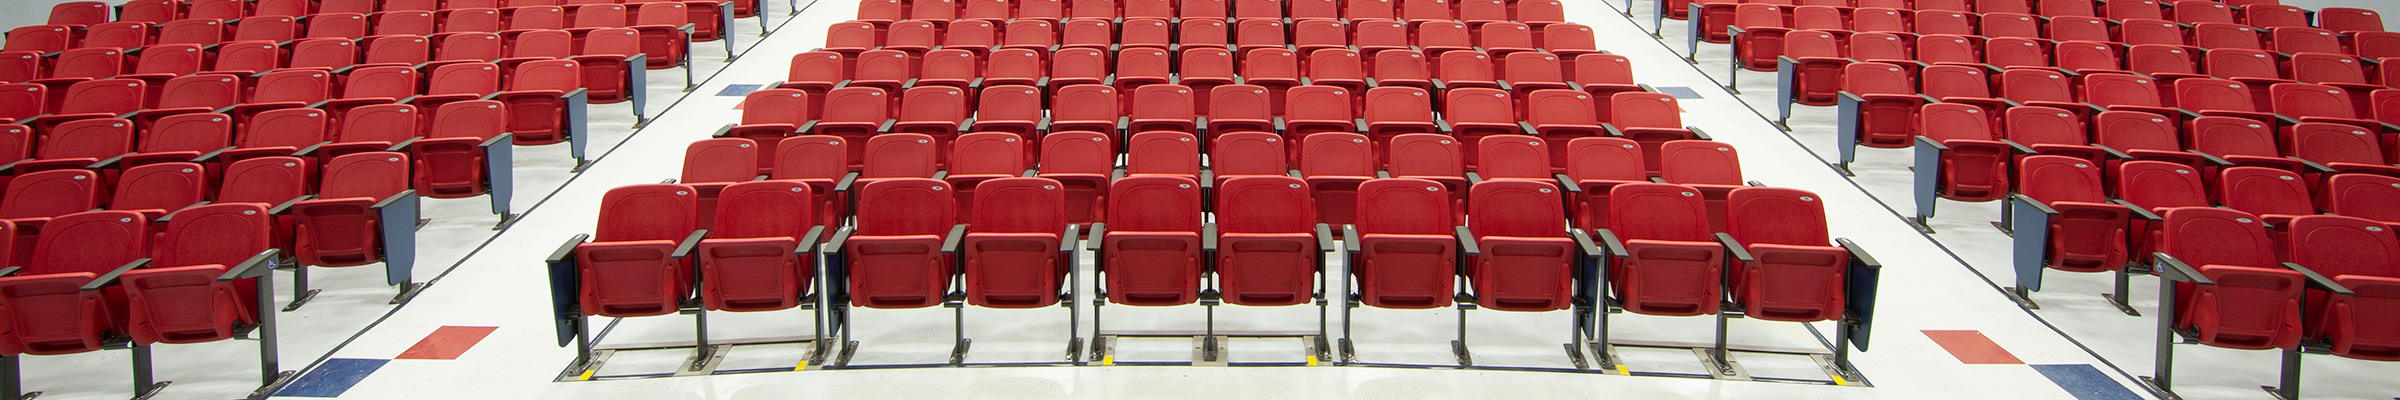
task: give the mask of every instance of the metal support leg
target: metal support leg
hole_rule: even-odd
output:
[[[255,278],[257,297],[257,324],[255,328],[260,360],[261,387],[252,393],[251,398],[263,398],[277,390],[290,378],[294,376],[292,372],[280,370],[279,338],[274,301],[272,275],[270,271]]]
[[[133,385],[135,392],[134,399],[146,399],[171,382],[159,382],[155,380],[151,350],[151,346],[135,345],[131,348],[132,354]]]
[[[1833,344],[1834,348],[1833,364],[1839,377],[1847,381],[1856,381],[1859,375],[1850,361],[1850,349],[1849,340],[1854,324],[1849,317],[1845,316],[1837,321],[1837,327]]]
[[[1467,346],[1467,313],[1476,307],[1471,304],[1463,303],[1458,305],[1457,314],[1456,339],[1451,343],[1453,352],[1459,365],[1463,367],[1472,367],[1473,363],[1471,352]]]
[[[2281,360],[2282,364],[2280,375],[2279,386],[2262,387],[2281,400],[2296,400],[2300,398],[2301,360],[2302,352],[2295,350],[2282,350]]]
[[[1724,375],[1734,375],[1734,370],[1727,349],[1727,334],[1729,317],[1722,313],[1718,313],[1715,317],[1716,321],[1715,339],[1714,346],[1711,350],[1711,356],[1715,365],[1710,366]]]
[[[954,310],[954,334],[955,344],[949,362],[952,366],[963,365],[966,354],[969,350],[970,340],[964,336],[963,320],[964,316],[964,305],[958,302],[951,302],[945,305]]]
[[[2114,292],[2104,294],[2111,304],[2129,316],[2141,316],[2139,312],[2130,305],[2130,272],[2123,269],[2120,269],[2114,272]]]
[[[0,394],[6,395],[8,399],[17,399],[26,398],[28,394],[23,391],[21,376],[21,356],[0,356]],[[30,394],[38,396],[37,392]]]
[[[691,363],[685,366],[685,371],[702,371],[709,364],[715,350],[708,340],[708,331],[707,312],[704,308],[694,313],[695,329],[695,345]]]
[[[594,369],[591,364],[593,360],[594,347],[590,337],[588,317],[579,317],[574,319],[576,335],[575,342],[578,351],[575,362],[578,372],[587,373]]]
[[[2154,376],[2143,378],[2149,389],[2162,398],[2180,398],[2172,393],[2173,353],[2173,346],[2178,339],[2174,330],[2176,288],[2174,280],[2163,278],[2159,280],[2161,285],[2160,306],[2155,336]]]
[[[309,289],[308,266],[295,264],[293,269],[294,279],[292,299],[281,311],[289,312],[296,310],[312,299],[314,295],[318,294],[319,290]]]

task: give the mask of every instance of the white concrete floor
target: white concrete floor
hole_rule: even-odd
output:
[[[1789,137],[1746,108],[1771,110],[1772,75],[1745,76],[1745,97],[1733,97],[1610,7],[1621,3],[1578,1],[1567,3],[1569,20],[1595,27],[1603,49],[1635,59],[1638,81],[1661,87],[1690,87],[1703,97],[1683,101],[1686,121],[1741,149],[1748,180],[1815,191],[1827,200],[1833,235],[1854,239],[1886,264],[1872,351],[1853,355],[1872,388],[1617,375],[1350,367],[1070,367],[825,370],[584,382],[554,382],[576,351],[554,346],[543,258],[569,235],[591,232],[601,194],[610,188],[677,177],[684,145],[737,118],[739,97],[712,96],[729,84],[766,84],[784,78],[789,56],[822,45],[824,27],[856,15],[850,0],[822,0],[787,22],[783,4],[770,0],[775,32],[762,44],[756,20],[737,21],[741,46],[751,47],[737,63],[725,64],[712,43],[699,46],[701,87],[687,95],[675,70],[651,75],[655,123],[635,133],[622,105],[595,107],[597,163],[581,175],[567,175],[563,147],[527,148],[518,156],[520,223],[494,236],[479,200],[431,202],[418,276],[433,284],[403,308],[386,305],[376,268],[315,271],[314,281],[327,292],[298,312],[284,313],[287,369],[329,358],[391,359],[440,326],[498,326],[496,331],[455,361],[395,360],[347,391],[344,398],[516,398],[695,399],[988,397],[993,398],[1599,398],[2076,398],[2024,365],[1964,365],[1919,330],[1978,330],[2027,364],[2092,364],[2128,389],[2140,386],[2113,366],[2145,370],[2149,321],[2117,314],[2090,294],[2105,277],[2052,274],[2043,312],[2027,313],[2006,299],[1991,282],[2007,280],[2005,243],[1981,221],[1997,218],[1993,205],[1945,205],[1933,240],[1915,233],[1893,210],[1906,212],[1904,153],[1871,151],[1853,181],[1824,166],[1815,154],[1829,154],[1831,110],[1805,109]],[[1446,363],[1454,311],[1361,310],[1353,321],[1361,362]],[[1564,367],[1565,313],[1519,314],[1476,311],[1470,337],[1479,365]],[[860,348],[854,363],[940,363],[949,349],[949,309],[865,310],[857,317]],[[250,342],[159,347],[160,376],[176,382],[160,398],[221,398],[245,394],[256,381]],[[1065,344],[1064,312],[968,309],[973,363],[1057,359]],[[126,391],[122,353],[29,358],[26,385],[50,398],[114,398]],[[2253,383],[2270,380],[2268,353],[2185,350],[2181,383],[2192,398],[2263,398]],[[2379,398],[2394,395],[2392,366],[2310,357],[2309,391],[2313,397]],[[712,339],[806,335],[812,322],[807,310],[753,314],[713,313]],[[1732,342],[1741,345],[1822,348],[1834,326],[1734,320]],[[1618,339],[1706,343],[1712,320],[1617,315],[1611,327]],[[1227,329],[1314,329],[1314,307],[1258,309],[1224,307],[1217,320]],[[600,342],[604,344],[689,340],[691,319],[671,316],[618,320]],[[1197,329],[1198,307],[1143,309],[1111,305],[1108,325],[1114,329]],[[801,361],[797,346],[737,347],[725,361],[727,368],[787,368]],[[1621,351],[1632,370],[1696,373],[1702,365],[1688,354],[1630,349]],[[671,352],[620,353],[600,375],[666,372],[684,356]],[[1754,375],[1824,380],[1808,363],[1761,355],[1736,355]],[[1288,342],[1239,341],[1230,354],[1235,361],[1298,361],[1297,345]],[[1130,340],[1120,347],[1123,362],[1186,358],[1183,342]],[[1722,74],[1723,46],[1712,46],[1701,55],[1709,73]]]

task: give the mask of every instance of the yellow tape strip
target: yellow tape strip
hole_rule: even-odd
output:
[[[1629,370],[1626,366],[1622,365],[1617,365],[1615,370],[1621,375],[1631,376]]]
[[[1831,376],[1835,383],[1839,386],[1847,386],[1848,384],[1846,380],[1842,376],[1838,375]]]
[[[1317,357],[1311,355],[1306,357],[1306,366],[1318,366],[1318,361]]]
[[[808,367],[809,363],[807,360],[801,360],[797,365],[794,371],[804,371]]]
[[[1113,366],[1114,355],[1105,355],[1102,360],[1102,364],[1105,366]]]
[[[587,370],[579,376],[578,380],[583,381],[589,381],[595,374],[597,370]]]

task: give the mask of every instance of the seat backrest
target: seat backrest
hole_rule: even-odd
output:
[[[329,125],[323,110],[294,108],[272,110],[260,113],[245,125],[237,137],[242,147],[291,147],[297,149],[328,140],[327,132]]]
[[[156,108],[202,108],[215,109],[233,105],[240,102],[241,87],[240,80],[230,75],[205,74],[201,75],[187,75],[171,79],[161,86],[161,95],[156,101]]]
[[[1682,126],[1680,115],[1682,111],[1673,95],[1650,92],[1621,92],[1613,95],[1613,101],[1611,123],[1624,128],[1678,128]]]
[[[217,203],[256,203],[272,206],[313,192],[314,178],[314,163],[294,157],[261,157],[237,161],[226,166],[217,191]]]
[[[2120,20],[2143,19],[2159,20],[2164,18],[2164,11],[2157,0],[2126,0],[2122,1],[2108,1],[2101,10],[2107,18]]]
[[[798,125],[812,119],[808,112],[808,93],[797,89],[767,89],[747,93],[743,105],[741,124],[787,124]]]
[[[21,160],[33,157],[36,135],[30,127],[18,124],[0,124],[0,159]]]
[[[2389,223],[2400,222],[2400,210],[2387,206],[2394,201],[2400,201],[2400,178],[2369,174],[2339,174],[2332,177],[2326,185],[2325,193],[2326,211],[2334,214]]]
[[[2103,18],[2084,16],[2064,16],[2051,18],[2048,26],[2049,32],[2048,37],[2055,40],[2070,41],[2117,42],[2108,20]]]
[[[2194,267],[2210,265],[2244,266],[2264,268],[2275,266],[2278,261],[2261,221],[2253,214],[2229,209],[2202,207],[2173,208],[2164,213],[2163,240],[2158,249]]]
[[[1785,38],[1783,54],[1797,58],[1805,57],[1816,58],[1825,58],[1842,57],[1844,49],[1841,45],[1841,41],[1828,31],[1812,30],[1802,30],[1788,33]]]
[[[1991,118],[1979,107],[1957,103],[1934,103],[1921,106],[1919,114],[1920,119],[1918,132],[1936,141],[1963,140],[1994,140],[1997,136],[1991,130]]]
[[[357,62],[359,47],[352,40],[340,38],[304,39],[293,44],[286,66],[292,68],[317,68],[330,69],[349,66]],[[221,46],[219,68],[223,67],[223,49]],[[268,74],[288,73],[298,71],[275,71]],[[224,46],[238,46],[242,43],[232,43]]]
[[[210,19],[199,19],[195,18],[172,21],[160,24],[156,29],[157,36],[153,42],[157,44],[192,44],[205,45],[214,44],[224,41],[225,30],[221,21]]]
[[[2075,101],[2072,90],[2072,79],[2057,71],[2042,69],[2013,69],[2001,73],[1998,93],[2001,97],[2018,102],[2041,101]]]
[[[968,100],[966,94],[958,88],[943,86],[923,86],[908,89],[904,93],[897,119],[901,121],[920,121],[961,122],[969,116]]]
[[[2280,79],[2279,64],[2274,56],[2263,51],[2247,48],[2212,48],[2205,53],[2204,60],[2205,68],[2210,75],[2225,79],[2240,78],[2255,78]]]
[[[2025,158],[2018,162],[2018,192],[2044,203],[2066,202],[2105,203],[2110,198],[2104,193],[2100,168],[2089,161],[2073,157],[2048,155],[2038,155]]]
[[[1568,140],[1566,173],[1572,180],[1595,180],[1640,181],[1646,180],[1648,174],[1641,150],[1636,142],[1628,139],[1609,137],[1587,137]]]
[[[1608,193],[1610,205],[1608,226],[1618,238],[1629,240],[1710,241],[1709,222],[1703,200],[1698,189],[1681,185],[1637,182],[1617,185]]]
[[[1282,175],[1288,171],[1286,145],[1280,135],[1264,132],[1234,132],[1219,135],[1210,145],[1210,169],[1218,177],[1268,175]]]
[[[1425,90],[1417,88],[1386,86],[1369,89],[1366,94],[1364,119],[1370,123],[1385,121],[1433,122],[1434,116],[1431,106],[1432,100]],[[1478,90],[1462,88],[1450,91],[1454,97],[1459,93]]]
[[[2352,125],[2332,123],[2305,122],[2290,127],[2288,134],[2284,135],[2284,146],[2292,156],[2320,163],[2351,163],[2372,165],[2389,163],[2378,136],[2367,130]]]
[[[698,194],[689,186],[673,184],[637,184],[614,188],[605,193],[602,199],[599,219],[592,238],[594,242],[611,242],[657,240],[680,242],[697,228]]]
[[[1579,55],[1575,62],[1575,81],[1586,84],[1634,84],[1631,65],[1628,59],[1620,55],[1600,53]]]
[[[140,110],[146,103],[146,85],[143,81],[131,79],[101,79],[81,82],[70,85],[64,94],[65,102],[59,106],[58,114],[93,113],[122,114]]]
[[[1438,77],[1447,81],[1464,82],[1490,82],[1498,78],[1493,67],[1493,61],[1490,56],[1480,52],[1462,51],[1440,53],[1436,68]]]
[[[287,41],[296,37],[299,33],[299,26],[291,16],[254,16],[236,20],[234,33],[229,40],[240,41],[254,40],[281,41]]]
[[[2204,186],[2201,175],[2192,166],[2160,161],[2127,161],[2118,166],[2116,173],[2111,176],[2120,199],[2144,207],[2156,208],[2177,207],[2207,207],[2213,204]]]
[[[2318,212],[2303,180],[2298,173],[2265,167],[2234,167],[2221,170],[2217,194],[2225,207],[2255,214],[2306,215]]]
[[[1039,89],[1031,86],[1013,85],[985,87],[979,94],[975,115],[979,121],[1034,121],[1039,120],[1043,112]]]
[[[1228,179],[1217,188],[1215,218],[1221,233],[1286,233],[1309,232],[1317,220],[1314,214],[1316,210],[1308,189],[1302,179],[1283,176],[1241,176]],[[1112,229],[1119,220],[1112,216]]]
[[[54,78],[92,78],[96,79],[113,77],[125,72],[122,50],[112,48],[84,48],[68,50],[58,55],[50,67],[50,76]]]
[[[977,185],[974,195],[975,206],[970,220],[975,232],[992,233],[1046,233],[1061,232],[1066,225],[1064,191],[1059,182],[1046,178],[1013,177],[987,180]]]
[[[1272,107],[1272,96],[1265,87],[1245,84],[1215,86],[1207,95],[1210,97],[1208,115],[1212,120],[1267,120],[1277,116]]]
[[[30,258],[19,275],[26,276],[66,273],[102,274],[135,260],[148,256],[149,233],[146,219],[141,214],[129,211],[84,211],[58,217],[44,224]]]
[[[1018,175],[1027,169],[1025,141],[1014,133],[981,132],[961,135],[951,141],[950,159],[947,164],[951,175]]]
[[[906,52],[895,50],[870,50],[858,54],[850,61],[855,65],[851,73],[853,78],[862,81],[891,82],[905,81],[918,75],[917,58]]]
[[[135,151],[135,140],[133,124],[129,120],[110,118],[99,118],[71,121],[60,124],[44,134],[39,144],[36,148],[40,159],[69,159],[74,158],[103,159]]]
[[[883,89],[870,87],[844,87],[830,91],[824,104],[823,115],[817,117],[823,122],[850,122],[881,123],[891,118],[890,98]]]
[[[173,213],[164,230],[152,247],[153,266],[158,268],[205,265],[236,266],[271,247],[272,216],[266,210],[267,205],[252,203],[221,203],[186,208]]]
[[[1980,63],[1984,61],[1980,47],[1963,36],[1952,34],[1927,34],[1916,40],[1916,59],[1929,63]]]
[[[1053,94],[1051,113],[1054,120],[1061,121],[1116,121],[1122,114],[1117,91],[1108,85],[1073,85],[1055,90]],[[1163,85],[1150,85],[1143,88],[1157,87]]]
[[[813,51],[796,54],[791,57],[787,82],[825,83],[829,84],[848,79],[851,76],[842,59],[840,53],[829,51]]]
[[[787,137],[777,143],[771,179],[838,179],[848,172],[847,145],[843,138],[821,135]]]
[[[2318,83],[2368,83],[2368,78],[2365,71],[2351,54],[2340,53],[2302,53],[2293,55],[2289,62],[2291,77],[2301,82]]]
[[[1844,68],[1842,90],[1856,94],[1906,94],[1918,91],[1910,83],[1906,73],[1896,65],[1879,62],[1848,63]],[[1934,80],[1936,69],[1948,66],[1932,66],[1924,71],[1926,95],[1934,95]]]
[[[1470,189],[1467,226],[1476,237],[1500,236],[1548,238],[1563,236],[1567,226],[1559,190],[1553,182],[1539,180],[1493,180],[1474,184]]]
[[[1727,233],[1743,244],[1768,244],[1798,246],[1829,246],[1828,229],[1823,203],[1815,193],[1799,189],[1760,187],[1743,187],[1735,189],[1728,194],[1727,207]]]
[[[2081,118],[2064,109],[2042,106],[2011,107],[2003,113],[2004,137],[2015,142],[2029,145],[2044,144],[2078,146],[2088,145],[2091,141]]]
[[[113,22],[93,25],[86,30],[85,35],[80,47],[98,47],[137,48],[146,46],[150,43],[151,25],[140,22]],[[18,37],[13,32],[10,37]],[[12,45],[16,42],[11,40]]]
[[[686,148],[680,183],[732,183],[748,181],[756,178],[759,146],[750,139],[728,137],[707,139],[693,142]]]
[[[60,25],[82,25],[86,26],[109,22],[109,3],[94,1],[73,1],[63,2],[53,5],[49,12],[47,20],[49,24]]]
[[[425,94],[435,95],[452,94],[466,94],[481,95],[496,92],[501,88],[500,73],[497,65],[490,63],[457,63],[444,65],[434,68],[432,72],[426,75],[427,82]]]
[[[1373,176],[1377,168],[1374,144],[1366,136],[1350,133],[1316,133],[1303,138],[1299,169],[1303,176],[1311,177],[1322,176],[1351,176],[1358,177]]]
[[[2325,29],[2340,32],[2361,32],[2384,31],[2383,17],[2374,10],[2362,8],[2340,7],[2326,7],[2318,11],[2319,24]]]
[[[1181,85],[1146,85],[1135,89],[1131,101],[1132,106],[1128,115],[1137,119],[1192,120],[1196,117],[1194,95],[1189,87]]]
[[[1917,33],[1929,35],[1971,35],[1976,34],[1969,15],[1963,12],[1946,10],[1933,10],[1921,9],[1914,14],[1915,29]]]
[[[1591,95],[1579,89],[1546,89],[1534,91],[1525,98],[1525,121],[1537,126],[1554,125],[1575,125],[1588,126],[1600,124]],[[1668,121],[1664,127],[1675,127],[1680,125],[1678,120],[1670,119],[1652,119]],[[1632,125],[1643,127],[1663,127],[1654,123],[1647,125]],[[1641,121],[1612,121],[1624,124],[1637,123]]]
[[[1297,80],[1300,76],[1297,54],[1288,49],[1270,47],[1253,49],[1244,53],[1240,66],[1242,76],[1249,80],[1274,79]]]
[[[95,171],[76,169],[63,169],[22,174],[10,180],[4,197],[9,201],[0,202],[0,218],[12,219],[17,218],[54,217],[100,208],[104,192],[99,173]]]
[[[2356,113],[2352,106],[2350,94],[2344,90],[2333,86],[2299,83],[2278,83],[2269,87],[2274,112],[2288,117],[2311,117],[2354,118]]]
[[[1396,177],[1462,177],[1465,171],[1461,145],[1449,136],[1437,134],[1404,134],[1392,138],[1388,143],[1388,164],[1384,169]]]
[[[2254,120],[2232,117],[2212,117],[2195,118],[2189,123],[2185,142],[2193,150],[2197,150],[2220,156],[2235,155],[2270,157],[2280,157],[2281,153],[2274,138],[2274,129]]]
[[[2054,65],[2067,71],[2078,71],[2094,69],[2112,70],[2124,68],[2114,46],[2105,42],[2085,41],[2067,41],[2057,43],[2054,53]]]
[[[144,49],[138,60],[138,64],[131,72],[138,74],[166,74],[178,76],[187,75],[202,70],[204,60],[206,56],[199,45],[186,44],[152,46]]]
[[[737,183],[727,186],[717,195],[714,225],[710,229],[712,238],[737,238],[802,237],[818,220],[808,184],[795,181],[755,181]]]
[[[1050,132],[1042,138],[1039,167],[1043,174],[1082,174],[1109,175],[1115,166],[1116,146],[1107,134],[1085,131]]]
[[[1198,147],[1198,139],[1189,133],[1169,131],[1151,131],[1133,135],[1127,142],[1126,174],[1164,174],[1184,176],[1198,176],[1201,162]]]
[[[1550,151],[1546,141],[1538,137],[1511,135],[1493,135],[1480,138],[1476,144],[1477,163],[1476,170],[1484,179],[1521,179],[1548,180],[1552,178],[1551,169]]]
[[[1143,175],[1125,177],[1111,183],[1107,200],[1111,203],[1108,209],[1107,228],[1112,231],[1176,232],[1200,232],[1202,223],[1201,189],[1192,179],[1180,176]],[[980,222],[975,226],[980,230],[984,227]]]
[[[162,118],[153,124],[148,134],[139,141],[139,149],[144,152],[186,151],[204,153],[227,147],[231,144],[232,121],[225,114],[198,113],[174,115]]]
[[[864,153],[866,158],[861,174],[861,178],[900,178],[904,177],[931,178],[938,170],[938,148],[931,136],[920,134],[898,133],[876,135],[868,139]]]
[[[2400,278],[2400,239],[2396,239],[2387,223],[2348,216],[2313,215],[2294,218],[2289,229],[2289,260],[2329,278],[2345,276]]]
[[[2267,49],[2258,30],[2250,26],[2227,22],[2205,22],[2194,24],[2190,30],[2192,45],[2212,49]]]
[[[1730,144],[1704,140],[1675,140],[1663,143],[1660,152],[1660,178],[1672,183],[1681,184],[1735,185],[1744,184],[1737,150]]]
[[[1907,25],[1907,19],[1913,15],[1899,8],[1883,7],[1863,7],[1855,9],[1852,15],[1853,19],[1853,28],[1860,32],[1879,32],[1892,33],[1905,32],[1914,33]]]
[[[2105,107],[2122,106],[2136,106],[2153,107],[2160,106],[2161,98],[2158,93],[2157,86],[2150,78],[2131,74],[2109,73],[2097,73],[2083,76],[2083,97],[2088,102]]]
[[[1284,112],[1286,119],[1293,121],[1340,121],[1360,117],[1353,107],[1351,92],[1336,86],[1310,85],[1285,89]]]
[[[2176,103],[2178,107],[2193,110],[2259,111],[2253,100],[2247,85],[2229,80],[2219,79],[2189,78],[2178,80],[2174,84]]]
[[[318,197],[324,199],[355,198],[384,199],[411,188],[411,165],[407,154],[392,152],[363,152],[339,156],[325,162],[320,177]]]
[[[1455,215],[1449,193],[1439,182],[1417,179],[1395,178],[1371,180],[1360,185],[1357,194],[1357,217],[1355,225],[1360,234],[1450,235],[1454,232],[1452,219]]]

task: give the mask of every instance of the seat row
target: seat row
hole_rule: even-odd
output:
[[[88,26],[64,25],[38,25],[13,28],[8,36],[7,51],[53,52],[76,48],[135,48],[153,44],[215,44],[223,42],[260,40],[276,42],[322,38],[357,39],[384,36],[444,36],[455,33],[502,33],[513,38],[512,32],[534,30],[581,30],[628,27],[656,31],[659,36],[682,27],[696,42],[720,40],[725,19],[716,4],[704,2],[705,7],[686,12],[688,4],[664,3],[644,4],[637,14],[620,5],[588,5],[570,9],[548,6],[501,9],[446,10],[442,12],[408,11],[367,14],[326,14],[297,17],[283,16],[258,16],[224,21],[204,18],[181,19],[160,23],[136,22],[112,22]]]
[[[1532,25],[1565,22],[1563,6],[1558,0],[1505,1],[1501,0],[1203,0],[922,0],[861,0],[857,20],[884,25],[903,20],[984,21],[1037,20],[1058,21],[1077,18],[1120,19],[1148,18],[1186,20],[1268,19],[1289,22],[1303,20],[1351,20],[1464,21],[1479,25],[1485,22],[1517,22]]]
[[[1675,0],[1661,3],[1664,18],[1683,20],[1697,6],[1703,21],[1718,27],[1735,16],[1735,8],[1745,4],[1757,4],[1787,7],[1832,7],[1845,16],[1856,14],[1861,18],[1874,18],[1868,14],[1886,14],[1898,16],[1914,11],[1934,11],[1933,18],[1956,17],[2013,20],[2021,16],[2051,21],[2062,18],[2101,18],[2113,23],[2141,20],[2164,20],[2188,26],[2203,23],[2237,23],[2263,28],[2315,26],[2342,33],[2383,31],[2382,17],[2374,11],[2360,8],[2328,7],[2321,11],[2308,10],[2271,1],[2253,2],[2221,2],[2201,0],[2154,1],[2150,0],[2103,1],[2079,0],[1801,0],[1726,0],[1704,1]]]
[[[697,8],[715,9],[728,2],[664,0],[263,0],[128,0],[118,4],[96,1],[80,1],[59,3],[50,10],[48,24],[90,27],[111,22],[128,22],[158,24],[184,19],[206,19],[229,21],[258,16],[301,18],[324,14],[350,14],[367,15],[382,12],[433,12],[474,9],[511,9],[525,7],[567,7],[583,5],[673,2],[687,3]],[[730,1],[736,19],[755,16],[756,0]],[[111,19],[112,8],[116,18]]]
[[[830,25],[826,49],[851,54],[877,48],[910,51],[913,55],[944,48],[966,49],[984,53],[1007,48],[1045,49],[1086,47],[1113,50],[1123,48],[1149,47],[1174,49],[1207,46],[1247,50],[1259,48],[1285,48],[1303,52],[1329,48],[1348,48],[1368,54],[1395,49],[1415,49],[1435,53],[1457,50],[1484,49],[1496,53],[1550,49],[1561,52],[1596,52],[1590,27],[1577,24],[1560,23],[1537,27],[1513,22],[1494,22],[1475,27],[1452,21],[1420,22],[1411,26],[1396,20],[1306,20],[1287,23],[1279,20],[1197,20],[1133,19],[1117,22],[1101,19],[1072,19],[1061,22],[1045,20],[1018,20],[999,23],[971,20],[941,22],[909,19],[880,26],[858,20]]]

